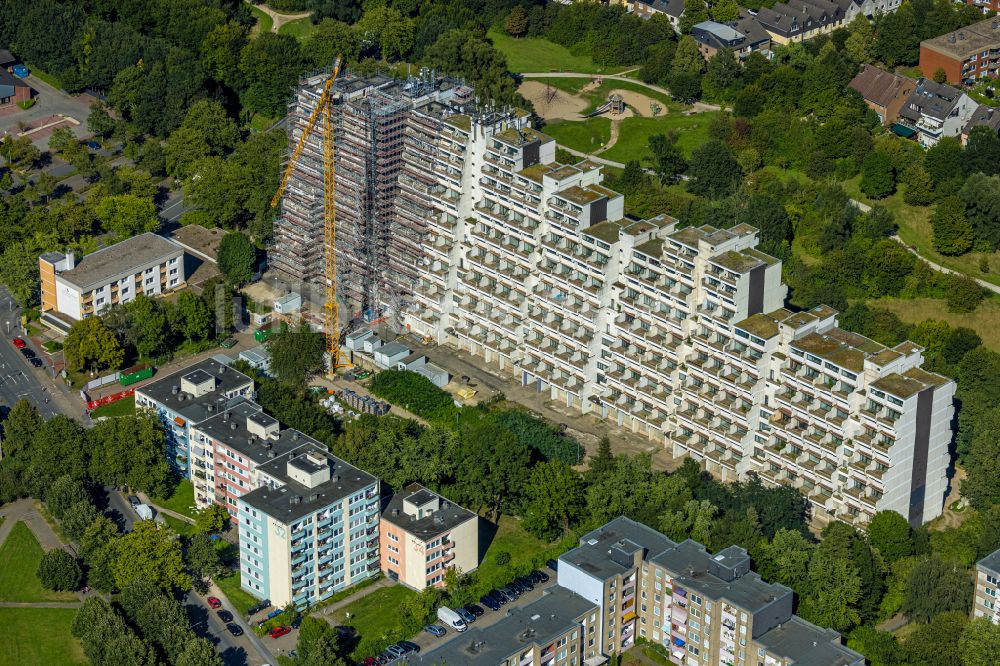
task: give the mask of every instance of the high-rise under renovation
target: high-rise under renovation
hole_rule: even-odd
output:
[[[679,456],[690,455],[723,479],[758,478],[799,488],[819,514],[862,524],[879,510],[895,510],[917,525],[941,514],[946,488],[955,382],[922,369],[922,349],[909,341],[891,348],[838,327],[837,312],[822,306],[803,313],[786,309],[781,261],[758,250],[758,230],[746,225],[689,227],[665,214],[642,220],[625,214],[624,196],[603,186],[603,167],[587,159],[571,164],[557,163],[555,141],[530,127],[524,113],[487,111],[475,104],[467,87],[428,76],[401,83],[375,77],[339,81],[338,214],[346,223],[338,240],[342,294],[353,303],[387,313],[404,329],[481,357],[487,369],[512,376],[569,409],[594,415],[657,442]],[[321,280],[319,192],[315,192],[314,216],[299,220],[293,199],[279,226],[278,265],[292,265],[297,247],[280,245],[285,236],[311,238],[307,279]],[[316,91],[300,93],[299,100],[315,99]]]

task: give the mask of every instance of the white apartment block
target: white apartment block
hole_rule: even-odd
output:
[[[183,287],[185,280],[184,249],[172,241],[152,233],[144,233],[89,254],[77,261],[73,252],[66,253],[49,252],[39,256],[39,266],[43,311],[61,315],[73,321],[95,315],[115,304],[131,302],[139,293],[153,297]]]
[[[978,561],[976,567],[976,573],[975,592],[973,608],[973,618],[986,617],[995,624],[1000,623],[1000,601],[998,601],[998,589],[1000,589],[1000,549]]]
[[[641,220],[624,215],[624,197],[602,186],[601,166],[585,160],[570,166],[555,162],[555,141],[531,128],[520,114],[463,114],[442,105],[427,105],[408,114],[396,215],[422,237],[422,256],[412,263],[421,271],[400,318],[409,330],[481,356],[492,370],[510,374],[570,408],[597,415],[700,461],[725,479],[745,478],[752,471],[769,483],[788,483],[804,491],[819,514],[863,522],[877,511],[891,508],[918,525],[940,514],[945,491],[954,382],[921,370],[921,349],[909,342],[892,349],[837,328],[836,312],[824,307],[796,314],[782,308],[788,289],[781,281],[781,262],[757,250],[758,231],[750,226],[684,228],[668,215]]]

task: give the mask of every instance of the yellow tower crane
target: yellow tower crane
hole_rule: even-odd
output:
[[[325,82],[322,93],[295,147],[283,175],[280,185],[271,202],[271,207],[276,207],[284,194],[295,166],[301,155],[307,139],[312,135],[321,120],[322,126],[323,162],[323,206],[325,277],[324,326],[326,349],[330,356],[330,369],[332,374],[338,369],[352,365],[341,351],[340,338],[339,310],[337,296],[335,166],[332,86],[340,71],[343,57],[337,56],[331,74]]]

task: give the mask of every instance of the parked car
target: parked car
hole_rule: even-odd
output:
[[[290,623],[290,627],[293,629],[299,629],[300,626],[302,621],[302,615],[300,614]]]
[[[437,618],[442,624],[459,632],[463,632],[467,630],[468,626],[464,618],[456,611],[446,606],[442,606],[437,609]]]
[[[277,638],[287,634],[292,631],[290,627],[286,626],[278,626],[272,628],[267,634],[272,638]]]
[[[553,559],[549,559],[545,565],[553,572],[557,572],[558,568],[558,564],[557,560]]]
[[[31,357],[29,362],[30,362],[33,367],[38,368],[42,367],[43,363],[39,358],[35,357]]]
[[[508,586],[499,588],[498,593],[508,602],[512,602],[516,600],[520,595],[512,586]]]
[[[472,613],[468,611],[463,607],[458,607],[454,609],[454,612],[458,614],[467,626],[475,621],[476,617]]]
[[[244,633],[241,627],[238,625],[230,623],[226,625],[227,630],[235,637],[241,636]]]
[[[375,658],[370,656],[363,659],[362,666],[376,666],[377,662]]]
[[[220,342],[220,346],[226,349],[230,349],[236,345],[238,341],[234,338],[230,337],[225,339]]]
[[[249,617],[268,608],[271,606],[270,600],[266,599],[256,605],[249,608],[247,612]]]
[[[12,338],[12,344],[18,349],[22,349],[26,347],[26,343],[23,339],[19,337]]]
[[[515,582],[523,588],[523,592],[530,591],[534,589],[534,581],[530,577],[526,576],[522,576],[515,579]]]
[[[20,351],[24,357],[29,359],[35,357],[35,354],[33,350],[27,347],[22,347]]]
[[[399,647],[398,645],[391,645],[386,648],[384,652],[388,654],[392,659],[396,659],[400,657],[406,653],[404,649]]]
[[[15,75],[21,78],[26,78],[30,73],[29,69],[23,65],[20,64],[12,66],[12,70]]]
[[[229,623],[233,621],[233,615],[230,611],[223,609],[217,610],[217,614],[221,620],[225,623]]]
[[[500,610],[502,604],[497,599],[490,595],[483,595],[479,600],[481,604],[482,604],[491,610],[496,611]]]
[[[540,570],[536,570],[528,574],[533,577],[537,584],[549,582],[550,578],[547,574]]]
[[[404,654],[415,653],[420,653],[420,646],[415,643],[408,641],[399,641],[396,645],[400,648],[404,650]]]
[[[134,509],[142,503],[137,496],[131,495],[127,498],[131,507]]]
[[[209,596],[207,600],[208,605],[213,609],[218,609],[222,607],[222,603],[219,599]]]
[[[376,663],[381,666],[385,666],[387,664],[392,660],[389,654],[383,652],[375,657]]]
[[[447,632],[445,628],[438,625],[431,624],[426,626],[422,629],[426,632],[436,637],[441,637],[445,636]]]
[[[521,584],[521,583],[518,579],[514,579],[508,583],[506,587],[515,592],[519,596],[524,593],[528,591],[527,587]]]
[[[470,613],[477,618],[482,616],[485,612],[483,608],[475,604],[468,604],[464,606],[464,610]]]

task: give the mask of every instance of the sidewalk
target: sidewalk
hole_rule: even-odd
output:
[[[5,505],[0,513],[5,519],[0,527],[0,546],[4,542],[15,524],[20,521],[25,523],[32,531],[42,548],[47,551],[53,549],[66,547],[40,513],[36,505],[36,500],[26,498]]]
[[[240,613],[233,612],[234,617],[233,622],[242,628],[246,637],[257,651],[264,664],[276,664],[277,662],[273,654],[268,650]],[[224,607],[231,609],[235,608],[223,591],[212,581],[209,588],[209,594],[217,598],[222,602]],[[205,597],[192,591],[204,604]]]

